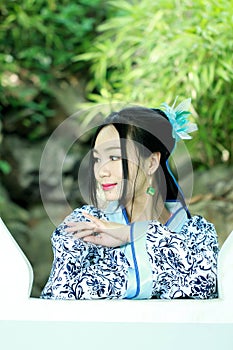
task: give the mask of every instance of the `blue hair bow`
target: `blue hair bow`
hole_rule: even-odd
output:
[[[186,99],[179,104],[176,108],[174,108],[176,103],[177,98],[176,98],[172,106],[170,106],[166,103],[162,103],[161,108],[164,112],[168,118],[170,123],[171,123],[173,131],[172,132],[173,137],[176,141],[176,142],[180,140],[181,139],[189,139],[193,138],[188,134],[197,130],[198,128],[196,124],[191,122],[190,122],[188,118],[191,113],[188,111],[190,107],[191,102],[191,98]]]

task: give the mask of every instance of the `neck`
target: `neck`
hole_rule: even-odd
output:
[[[160,223],[165,224],[168,220],[170,218],[170,214],[164,205],[164,203],[161,195],[160,195],[156,198],[145,193],[144,195],[136,197],[134,200],[133,204],[131,203],[128,205],[126,207],[127,212],[130,222],[143,221],[154,220],[158,220]],[[156,200],[156,204],[155,206],[155,202]]]

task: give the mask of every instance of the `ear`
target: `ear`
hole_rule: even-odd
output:
[[[160,164],[161,153],[159,152],[156,152],[152,153],[148,159],[148,175],[151,175],[155,173],[158,168]]]

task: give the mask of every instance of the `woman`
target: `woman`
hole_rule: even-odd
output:
[[[125,298],[132,299],[163,298],[167,299],[180,298],[212,298],[217,296],[217,262],[218,246],[216,233],[213,226],[200,216],[191,217],[180,189],[168,166],[168,159],[178,138],[191,138],[188,134],[197,128],[187,120],[189,112],[182,110],[183,103],[176,110],[164,103],[161,109],[151,109],[139,107],[126,108],[118,112],[112,113],[97,130],[94,138],[90,161],[90,198],[93,205],[86,205],[79,209],[75,209],[55,231],[52,236],[54,259],[50,277],[40,297],[48,299],[76,299]]]

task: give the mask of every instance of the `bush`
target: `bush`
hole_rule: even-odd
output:
[[[233,60],[232,56],[233,42],[233,2],[222,0],[202,0],[192,1],[160,0],[152,2],[148,0],[140,0],[128,1],[121,0],[117,2],[107,2],[111,5],[112,13],[98,29],[100,34],[96,39],[94,43],[85,54],[76,56],[76,62],[85,61],[91,64],[92,78],[87,87],[87,91],[90,101],[101,103],[116,101],[141,104],[151,107],[157,107],[163,100],[171,104],[178,94],[179,99],[192,97],[193,114],[199,127],[199,131],[189,146],[194,161],[205,166],[210,166],[223,162],[233,163],[233,158],[232,154],[233,144],[232,134],[233,130],[233,89]]]
[[[96,27],[105,16],[105,8],[103,0],[92,0],[88,1],[82,0],[74,2],[67,0],[62,0],[58,2],[54,0],[25,0],[19,1],[10,0],[1,5],[0,17],[0,94],[1,116],[3,120],[3,131],[16,132],[32,140],[37,139],[46,134],[46,121],[54,115],[56,103],[54,89],[66,82],[68,86],[76,84],[86,65],[72,60],[74,55],[84,52],[96,34]]]

